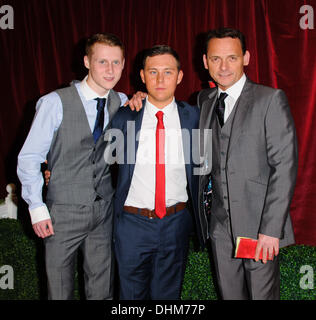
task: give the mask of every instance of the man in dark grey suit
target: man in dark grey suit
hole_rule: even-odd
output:
[[[219,287],[223,299],[279,299],[279,264],[278,257],[279,247],[295,243],[289,212],[290,203],[294,190],[297,168],[297,149],[295,128],[286,97],[283,91],[256,84],[246,78],[243,67],[249,64],[250,54],[246,49],[244,36],[237,30],[225,28],[208,32],[206,51],[203,57],[204,65],[217,85],[217,87],[201,91],[198,98],[198,103],[201,109],[200,129],[212,129],[212,166],[210,175],[201,175],[200,180],[199,197],[201,214],[206,211],[203,203],[207,187],[211,180],[212,192],[209,231]],[[239,236],[258,239],[255,260],[234,258],[236,239]],[[263,253],[262,261],[258,259],[261,249]],[[205,159],[210,155],[204,154]]]
[[[124,46],[116,36],[109,34],[96,34],[88,39],[84,63],[89,72],[85,79],[66,88],[57,90],[46,95],[38,101],[36,114],[28,136],[18,158],[18,175],[22,184],[22,196],[28,204],[34,231],[36,235],[44,239],[46,267],[49,299],[72,299],[74,291],[74,270],[77,250],[82,248],[84,263],[86,299],[113,299],[113,291],[112,220],[113,216],[112,201],[114,192],[110,170],[104,159],[104,151],[107,144],[104,140],[104,134],[113,116],[127,97],[112,90],[120,78],[124,65]],[[45,205],[42,199],[43,178],[40,169],[40,164],[48,159],[48,168],[51,173]]]

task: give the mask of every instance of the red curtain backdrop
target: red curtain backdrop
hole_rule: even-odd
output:
[[[81,79],[84,75],[80,53],[84,38],[96,32],[110,32],[119,36],[126,45],[126,68],[116,89],[131,95],[138,87],[139,82],[137,66],[140,51],[155,44],[169,44],[180,53],[184,74],[184,78],[176,93],[177,98],[195,103],[196,94],[208,80],[207,73],[203,72],[202,57],[201,35],[209,29],[225,26],[237,28],[245,33],[251,57],[250,65],[245,72],[254,81],[274,87],[282,88],[287,94],[296,126],[299,145],[299,170],[296,188],[291,207],[291,214],[298,244],[316,245],[316,158],[315,145],[316,111],[315,100],[316,78],[315,54],[316,50],[316,29],[301,29],[300,24],[301,15],[300,8],[304,5],[310,5],[316,12],[316,0],[307,0],[140,0],[0,0],[0,6],[11,5],[14,11],[14,29],[0,29],[1,96],[0,199],[6,195],[5,186],[10,182],[18,183],[16,175],[16,158],[28,131],[34,114],[36,100],[42,95],[67,84],[74,79]]]

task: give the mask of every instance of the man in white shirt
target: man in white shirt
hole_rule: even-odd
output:
[[[74,269],[78,248],[82,249],[84,261],[86,299],[112,299],[113,291],[113,264],[111,244],[112,238],[112,198],[114,191],[109,166],[105,163],[103,155],[106,144],[103,137],[108,124],[118,109],[127,99],[126,95],[116,93],[113,88],[119,80],[124,66],[124,46],[118,38],[111,34],[96,34],[89,38],[87,42],[84,63],[89,72],[84,80],[69,87],[51,92],[40,99],[37,104],[35,118],[25,143],[18,157],[18,175],[22,185],[22,196],[28,204],[34,231],[40,237],[44,239],[49,299],[72,299],[74,291]],[[48,168],[51,173],[47,194],[46,205],[42,200],[43,178],[39,167],[48,158]]]
[[[198,103],[201,109],[200,129],[212,128],[212,164],[211,175],[200,176],[199,209],[201,213],[206,209],[201,203],[210,180],[212,185],[212,195],[209,232],[219,288],[223,299],[279,299],[280,291],[280,276],[278,254],[280,247],[295,243],[289,212],[290,202],[293,194],[297,169],[297,148],[295,128],[284,91],[256,84],[247,79],[243,68],[249,64],[250,54],[246,49],[244,35],[238,30],[223,28],[208,32],[203,63],[218,87],[201,91],[198,98]],[[237,237],[246,237],[256,239],[257,243],[254,259],[234,258]]]
[[[202,90],[198,97],[198,104],[201,111],[199,127],[202,142],[204,129],[212,129],[212,167],[206,162],[211,156],[207,154],[209,147],[201,157],[205,159],[204,166],[211,168],[211,174],[200,175],[198,203],[203,241],[210,239],[213,253],[219,289],[223,299],[279,299],[280,291],[280,275],[278,255],[279,248],[294,243],[294,236],[289,213],[289,208],[294,189],[297,169],[297,146],[295,128],[286,97],[283,91],[256,84],[247,79],[243,68],[249,64],[250,54],[246,47],[244,35],[238,30],[224,28],[208,32],[203,63],[218,86],[214,88]],[[258,240],[254,259],[235,259],[236,237],[248,237]],[[138,92],[130,102],[130,106],[139,109],[145,94]]]
[[[132,111],[128,108],[121,108],[113,120],[112,127],[124,133],[123,147],[119,148],[124,153],[124,157],[117,157],[126,160],[119,163],[119,172],[115,198],[115,229],[114,233],[115,251],[118,265],[120,284],[120,298],[129,300],[140,299],[179,299],[185,267],[189,236],[193,224],[190,209],[196,215],[197,177],[193,175],[193,166],[192,155],[187,156],[185,149],[190,148],[192,129],[198,128],[199,110],[183,102],[176,101],[174,95],[177,85],[181,82],[183,75],[177,53],[171,47],[160,45],[146,51],[140,76],[148,89],[148,95],[140,112]],[[129,148],[135,144],[136,160],[126,161],[129,156]],[[132,132],[129,128],[134,128],[136,132]]]

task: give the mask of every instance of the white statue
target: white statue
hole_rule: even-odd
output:
[[[8,193],[7,197],[5,199],[5,203],[0,205],[0,218],[6,218],[17,219],[17,197],[15,193],[16,187],[13,183],[7,185],[6,189]]]

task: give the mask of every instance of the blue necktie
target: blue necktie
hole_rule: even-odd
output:
[[[104,98],[98,98],[94,99],[97,101],[97,115],[93,132],[94,142],[96,143],[103,131],[104,123],[104,109],[106,101],[106,99]]]

